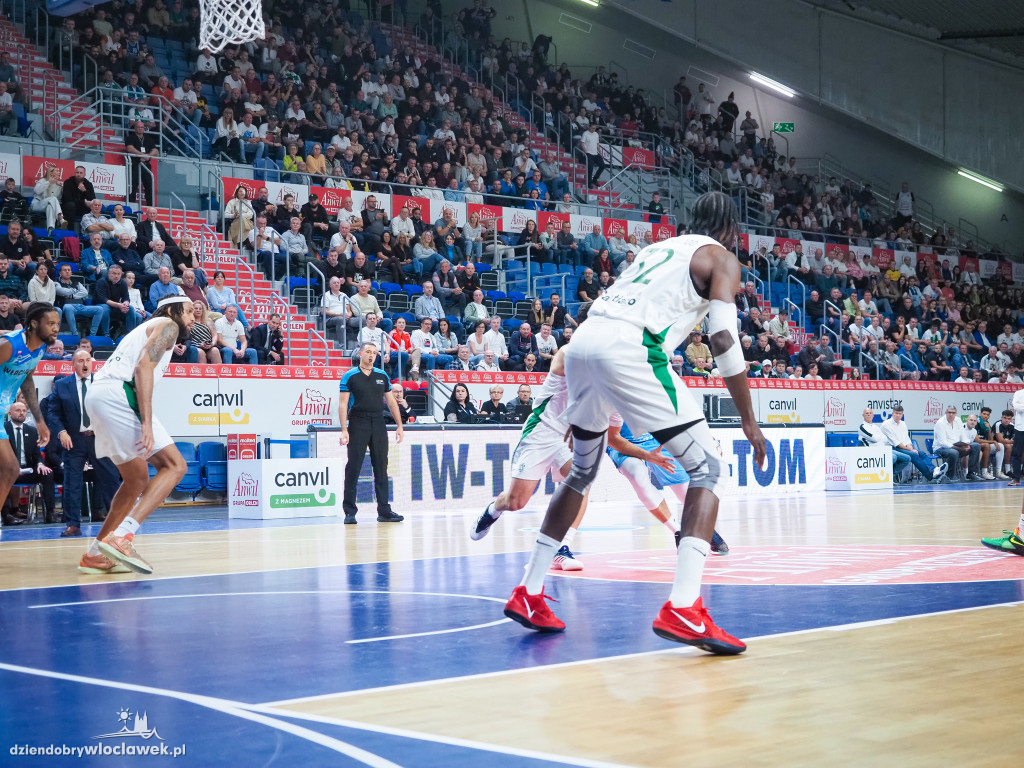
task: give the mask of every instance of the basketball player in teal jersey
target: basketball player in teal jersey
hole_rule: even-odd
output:
[[[37,302],[28,306],[23,329],[0,335],[0,498],[6,498],[20,474],[20,465],[3,426],[6,421],[8,411],[20,391],[35,420],[39,436],[38,444],[41,449],[49,441],[49,431],[39,407],[33,373],[47,346],[55,342],[59,330],[60,313],[49,303]]]
[[[670,488],[680,501],[685,504],[685,495],[691,478],[675,459],[668,455],[650,433],[634,435],[624,422],[620,427],[609,424],[607,454],[621,474],[628,480],[640,500],[653,516],[673,532],[677,546],[683,535],[673,521],[665,496],[654,484],[655,479],[662,488]],[[645,451],[663,454],[671,463],[668,469],[662,464],[646,461],[615,449],[624,441]],[[729,547],[719,533],[715,531],[710,542],[711,552],[723,555],[729,553]]]

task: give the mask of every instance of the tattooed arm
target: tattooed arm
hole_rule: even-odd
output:
[[[136,394],[139,413],[142,424],[142,441],[137,446],[147,458],[152,451],[154,441],[152,427],[152,399],[154,384],[154,371],[164,354],[177,343],[179,332],[178,326],[173,320],[165,319],[159,324],[154,324],[135,373]]]

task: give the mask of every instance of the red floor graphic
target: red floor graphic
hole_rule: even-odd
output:
[[[711,556],[706,564],[704,582],[712,584],[798,585],[860,585],[914,583],[942,583],[1024,579],[1024,558],[1003,554],[981,547],[927,546],[830,546],[826,547],[808,546],[734,547],[727,556]],[[619,553],[581,553],[580,558],[585,565],[584,571],[558,574],[569,577],[632,581],[671,582],[676,564],[676,553],[667,551],[634,552]]]

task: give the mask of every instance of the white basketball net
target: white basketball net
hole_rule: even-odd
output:
[[[213,53],[218,53],[228,45],[265,39],[266,34],[261,0],[200,0],[201,15],[199,49],[208,49]]]

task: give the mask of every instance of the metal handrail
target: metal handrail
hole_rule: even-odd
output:
[[[291,305],[278,294],[276,292],[271,294],[271,311],[274,312],[274,303],[279,302],[282,306],[282,311],[281,313],[285,327],[285,344],[289,352],[293,351],[292,340],[294,317],[289,310]]]
[[[321,284],[324,288],[324,294],[329,289],[324,272],[311,261],[306,261],[306,267],[307,291],[311,288],[313,279],[312,272],[316,272],[320,277]],[[317,313],[318,320],[313,322],[319,326],[326,336],[326,315],[321,311]]]
[[[801,303],[799,307],[801,311],[801,317],[805,315],[807,288],[806,284],[791,274],[787,275],[787,295],[789,286],[791,283],[795,283],[800,286],[801,292]]]
[[[842,342],[841,338],[842,324],[842,318],[843,308],[833,302],[829,299],[824,299],[823,304],[826,313],[823,319],[822,328],[836,338],[837,344],[836,349],[836,353],[840,358],[842,355]],[[827,311],[829,307],[833,308],[838,314],[838,318],[839,332],[833,331],[828,325],[828,315]]]

